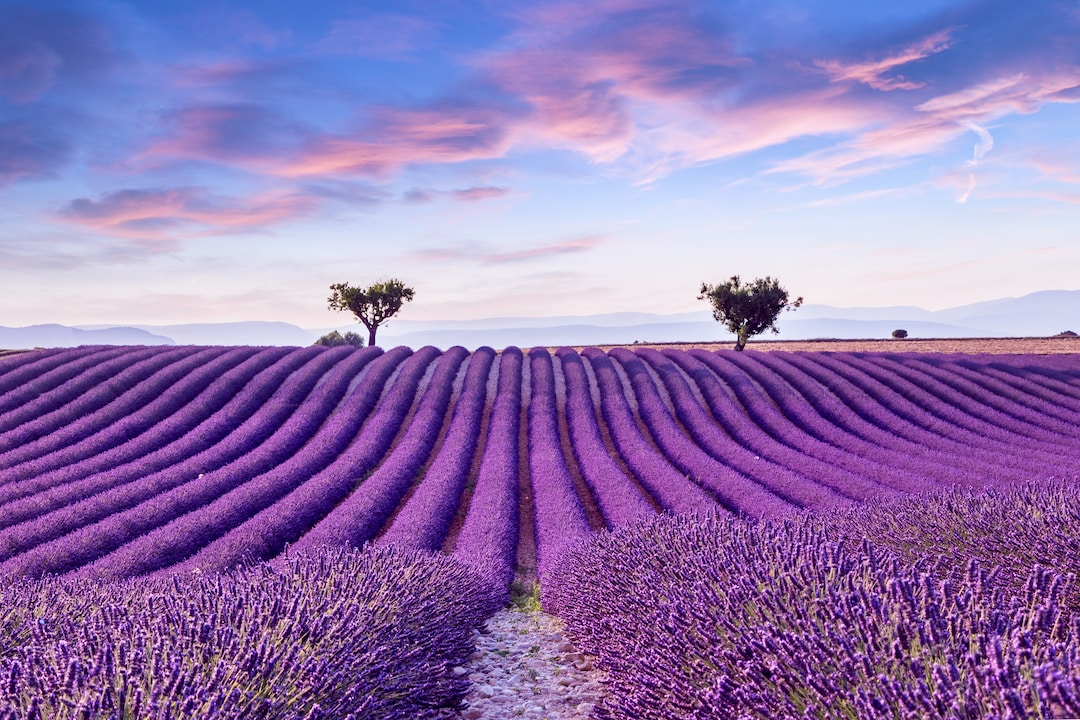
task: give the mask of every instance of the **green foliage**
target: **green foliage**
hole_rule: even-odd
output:
[[[368,345],[376,345],[376,330],[398,313],[405,302],[413,301],[416,291],[396,278],[388,280],[377,282],[366,288],[351,287],[347,282],[330,285],[331,293],[328,299],[328,305],[331,310],[351,312],[369,331]]]
[[[714,319],[721,323],[731,332],[737,335],[736,350],[742,351],[750,337],[761,333],[768,329],[778,333],[775,323],[780,313],[785,310],[792,310],[802,305],[802,296],[790,302],[788,293],[773,277],[757,278],[751,283],[743,284],[739,276],[735,275],[725,282],[715,285],[702,283],[698,298],[709,301],[712,306]]]
[[[908,337],[908,332],[904,329],[897,329],[892,332],[892,337],[895,339],[903,339]]]
[[[365,343],[363,338],[359,334],[352,332],[347,332],[343,335],[337,331],[333,331],[320,337],[314,344],[319,346],[332,347],[347,345],[351,345],[357,347],[363,347]]]
[[[526,583],[516,581],[512,584],[511,593],[511,603],[513,608],[519,612],[528,613],[533,613],[541,611],[541,599],[540,586],[538,582]]]

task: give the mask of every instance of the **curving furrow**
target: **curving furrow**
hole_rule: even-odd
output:
[[[487,398],[487,386],[495,354],[494,349],[483,347],[470,354],[462,390],[455,405],[449,427],[440,449],[414,491],[379,538],[377,543],[433,551],[440,548],[460,503],[469,475],[481,430],[481,421]]]
[[[922,373],[921,379],[913,376],[893,357],[873,358],[878,364],[916,382],[942,399],[953,398],[959,400],[955,407],[981,423],[1000,428],[1008,433],[1006,440],[1014,440],[1017,436],[1029,438],[1052,452],[1059,450],[1073,451],[1076,447],[1077,422],[1080,418],[1075,406],[1071,412],[1045,400],[1037,401],[1032,395],[1017,388],[1017,383],[1008,384],[993,377],[985,367],[977,372],[954,362],[946,364],[938,359],[926,359],[912,364],[911,369]],[[927,386],[926,376],[933,378],[932,388]]]
[[[320,424],[333,405],[321,406],[320,401],[330,401],[329,393],[313,391],[324,375],[353,355],[352,348],[337,348],[318,354],[285,382],[254,414],[214,447],[194,457],[182,467],[160,471],[43,517],[40,521],[51,527],[77,521],[76,529],[1,563],[0,572],[32,576],[69,571],[90,562],[184,513],[198,508],[251,478],[267,471],[292,457]],[[93,517],[93,521],[79,522],[83,516]],[[53,521],[58,513],[61,521]]]
[[[197,568],[209,571],[221,570],[240,563],[268,560],[275,557],[333,509],[386,454],[401,422],[400,417],[395,420],[389,413],[374,410],[381,394],[394,374],[411,353],[407,348],[398,347],[377,358],[365,367],[362,382],[355,387],[333,419],[341,422],[351,417],[363,425],[347,448],[324,469],[313,475],[276,502],[257,511],[180,563],[162,569],[171,573]],[[235,505],[243,500],[235,492],[219,500]],[[207,512],[206,524],[214,521],[213,512]]]
[[[406,425],[403,433],[379,466],[363,479],[352,493],[309,531],[300,537],[296,545],[297,550],[310,549],[321,545],[361,547],[377,535],[387,520],[392,515],[439,441],[449,406],[455,379],[468,354],[464,348],[454,346],[441,355],[433,348],[424,348],[416,354],[428,352],[423,368],[417,363],[408,376],[404,371],[384,402],[392,403],[387,416],[395,421],[395,428],[401,427],[417,395],[417,389],[425,369],[434,362],[434,372],[421,396],[415,413]]]
[[[82,399],[65,407],[62,412],[69,417],[69,423],[46,436],[0,455],[0,465],[7,468],[3,474],[5,480],[25,479],[56,468],[67,466],[107,451],[135,437],[169,416],[189,400],[210,380],[211,376],[204,373],[205,365],[213,364],[219,373],[236,364],[250,352],[231,354],[224,348],[213,348],[194,352],[187,352],[164,363],[167,353],[130,367],[88,392],[88,396],[111,398],[95,410],[79,416],[79,406],[83,404]],[[193,373],[194,379],[186,381]]]
[[[777,517],[802,507],[792,498],[783,496],[783,488],[768,487],[742,474],[712,457],[683,432],[669,412],[642,360],[628,350],[616,348],[609,352],[609,356],[622,367],[629,379],[642,417],[656,444],[680,470],[701,486],[712,492],[719,502],[732,512],[754,518]],[[798,487],[789,489],[798,493]]]
[[[957,484],[983,484],[1014,481],[1020,468],[1001,463],[1000,453],[950,437],[947,423],[924,416],[898,393],[840,360],[830,357],[816,357],[800,354],[782,359],[817,380],[859,419],[859,431],[870,441],[885,447],[890,447],[940,464],[942,476],[949,482]]]
[[[111,401],[141,378],[139,373],[152,372],[191,350],[173,347],[168,355],[148,349],[104,348],[91,347],[74,354],[67,363],[28,381],[25,386],[5,397],[6,412],[0,415],[0,458],[40,439],[48,439],[50,433],[79,420]],[[16,455],[7,459],[1,467],[8,467],[21,459]]]
[[[490,416],[487,439],[475,487],[471,497],[463,525],[454,545],[453,555],[492,580],[497,586],[506,587],[512,582],[518,542],[519,510],[518,492],[520,460],[518,451],[522,400],[522,352],[517,348],[507,348],[500,354],[496,394]]]
[[[805,454],[862,476],[872,478],[902,492],[925,492],[942,486],[937,476],[941,466],[865,439],[837,422],[829,420],[803,393],[816,385],[789,365],[785,376],[761,360],[760,356],[746,357],[739,353],[714,353],[692,350],[685,353],[672,353],[673,360],[689,368],[691,359],[704,365],[709,372],[694,375],[715,415],[720,418],[719,409],[729,401],[718,385],[723,381],[743,406],[751,420],[777,440]]]
[[[676,415],[700,447],[715,458],[806,508],[838,507],[856,500],[864,500],[891,494],[889,489],[790,449],[775,441],[750,420],[744,408],[730,401],[717,404],[712,415],[702,408],[678,366],[667,357],[654,350],[640,350],[636,353],[654,368],[674,403]]]
[[[996,415],[923,372],[905,368],[899,371],[892,367],[886,369],[866,357],[848,356],[845,364],[853,372],[860,373],[869,380],[868,387],[871,392],[879,392],[891,401],[891,408],[914,422],[932,427],[936,433],[950,441],[964,446],[981,448],[996,454],[1011,466],[1030,475],[1031,460],[1054,462],[1062,446],[1037,440],[1026,434],[1018,434],[987,420]],[[1018,442],[1025,448],[1025,458],[1018,458],[1015,453]]]
[[[528,408],[528,462],[535,516],[534,520],[538,569],[540,573],[566,548],[585,538],[591,530],[582,501],[575,488],[562,447],[558,424],[558,409],[551,355],[544,348],[533,348],[529,353],[530,383],[530,396]]]
[[[123,415],[95,432],[87,428],[81,439],[55,452],[10,469],[13,478],[29,478],[29,482],[12,479],[0,489],[0,503],[26,496],[28,493],[97,473],[111,470],[137,460],[143,474],[163,466],[151,467],[155,455],[164,447],[179,440],[228,401],[254,373],[277,360],[281,352],[270,352],[260,360],[253,349],[239,348],[204,362],[200,355],[189,358],[194,364],[182,363],[170,368],[169,376],[148,378],[151,387],[137,386],[130,393],[137,396]],[[108,406],[113,416],[125,412],[125,408]]]
[[[265,350],[228,369],[234,358],[222,357],[191,374],[177,385],[189,384],[202,389],[196,396],[133,439],[117,444],[110,449],[58,468],[44,471],[24,481],[11,482],[0,486],[0,529],[31,517],[26,512],[40,514],[83,497],[92,483],[89,478],[106,477],[109,484],[114,485],[125,481],[125,470],[130,478],[142,476],[187,458],[202,448],[190,444],[198,435],[195,431],[240,392],[256,374],[278,363],[284,351],[276,348]],[[144,410],[160,402],[175,406],[182,402],[186,393],[169,390]],[[28,509],[21,512],[15,508],[21,499]]]
[[[609,430],[617,452],[638,481],[665,510],[672,512],[688,512],[699,509],[720,507],[713,496],[691,481],[660,452],[651,441],[642,435],[611,359],[598,348],[587,348],[581,355],[590,363],[600,394],[601,412]]]
[[[2,506],[4,523],[13,527],[0,531],[0,560],[124,509],[201,473],[205,468],[223,465],[247,450],[225,440],[239,425],[251,431],[249,438],[253,440],[262,434],[258,425],[248,420],[254,416],[267,415],[264,406],[295,370],[319,353],[320,349],[293,350],[287,357],[265,369],[216,413],[178,441],[145,458],[84,477],[77,468],[62,469],[25,482],[44,481],[50,488]],[[158,460],[162,461],[162,469],[154,472]],[[167,478],[177,479],[171,485]]]
[[[4,427],[4,413],[23,406],[38,396],[43,388],[40,384],[46,375],[62,366],[70,366],[80,355],[85,356],[103,351],[100,347],[89,346],[75,349],[54,348],[38,350],[7,355],[0,357],[0,427]]]
[[[588,379],[580,356],[570,348],[561,348],[555,354],[560,360],[565,381],[565,409],[567,425],[574,454],[585,481],[593,493],[608,529],[615,529],[656,514],[653,506],[643,495],[635,483],[627,476],[610,455],[604,443],[598,426]]]
[[[81,575],[120,578],[149,573],[181,561],[284,496],[333,461],[355,437],[378,395],[379,388],[367,387],[361,392],[345,395],[353,380],[375,358],[373,353],[353,351],[318,381],[309,399],[289,421],[285,428],[302,441],[282,461],[264,473],[245,479],[218,496],[208,499],[194,507],[184,498],[158,498],[165,503],[160,514],[167,519],[80,570]]]

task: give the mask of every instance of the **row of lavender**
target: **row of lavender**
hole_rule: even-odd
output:
[[[1075,480],[1038,483],[985,493],[957,491],[754,524],[716,513],[662,517],[590,539],[562,556],[546,573],[542,600],[545,608],[562,616],[578,644],[608,672],[609,692],[594,716],[603,720],[640,720],[836,718],[1013,718],[1080,717],[1080,589],[1075,576],[1080,558],[1080,491]]]
[[[290,545],[300,549],[377,542],[452,553],[505,585],[514,572],[520,540],[535,541],[540,571],[562,551],[598,529],[620,527],[658,513],[712,509],[749,518],[779,518],[805,509],[818,511],[949,487],[983,487],[1054,475],[1080,460],[1080,361],[1074,356],[968,356],[754,353],[654,350],[521,351],[348,348],[87,348],[21,354],[0,359],[0,574],[35,577],[68,573],[91,577],[128,577],[193,568],[222,569],[246,560],[270,560]]]
[[[57,578],[0,585],[0,719],[5,720],[345,720],[417,720],[446,717],[444,710],[460,706],[469,681],[451,671],[471,653],[473,633],[501,603],[501,595],[483,577],[445,556],[393,548],[325,549],[307,555],[290,554],[274,566],[263,564],[219,574],[176,574],[169,578],[139,578],[113,583]]]

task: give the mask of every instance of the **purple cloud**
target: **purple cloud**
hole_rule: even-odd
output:
[[[128,189],[109,193],[96,200],[81,198],[73,200],[56,214],[59,219],[85,227],[109,236],[148,241],[172,241],[187,237],[250,231],[311,214],[317,205],[313,198],[293,193],[268,193],[240,199],[223,199],[215,197],[203,187],[177,187],[170,188]]]
[[[59,169],[68,162],[71,152],[70,143],[47,125],[26,118],[0,123],[0,189],[19,180],[41,180],[55,177]]]
[[[0,97],[17,104],[33,103],[51,91],[65,76],[81,81],[96,76],[113,65],[115,54],[108,28],[95,19],[78,13],[24,6],[0,7]]]

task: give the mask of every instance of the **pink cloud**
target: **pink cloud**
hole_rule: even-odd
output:
[[[443,164],[501,157],[509,148],[506,114],[498,109],[479,106],[406,110],[384,108],[377,112],[375,122],[364,131],[351,135],[326,135],[313,140],[299,152],[272,168],[272,172],[283,177],[295,177],[329,175],[361,175],[375,177],[386,177],[409,165],[429,163]]]
[[[926,86],[923,82],[910,81],[900,75],[893,77],[882,76],[900,66],[911,63],[941,52],[952,46],[951,35],[954,29],[947,29],[936,33],[918,42],[914,43],[880,59],[852,63],[839,60],[818,60],[813,63],[825,72],[832,82],[854,81],[865,84],[875,89],[887,91],[900,89],[905,90],[913,90]]]
[[[81,198],[71,201],[56,214],[59,219],[115,237],[152,241],[167,241],[191,237],[252,230],[311,214],[316,204],[312,199],[301,195],[284,193],[268,193],[247,198],[224,200],[213,198],[204,188],[182,187],[178,188],[131,189],[106,194],[96,200]]]
[[[489,186],[479,186],[451,191],[453,196],[457,200],[474,202],[505,197],[511,192],[508,188]]]

